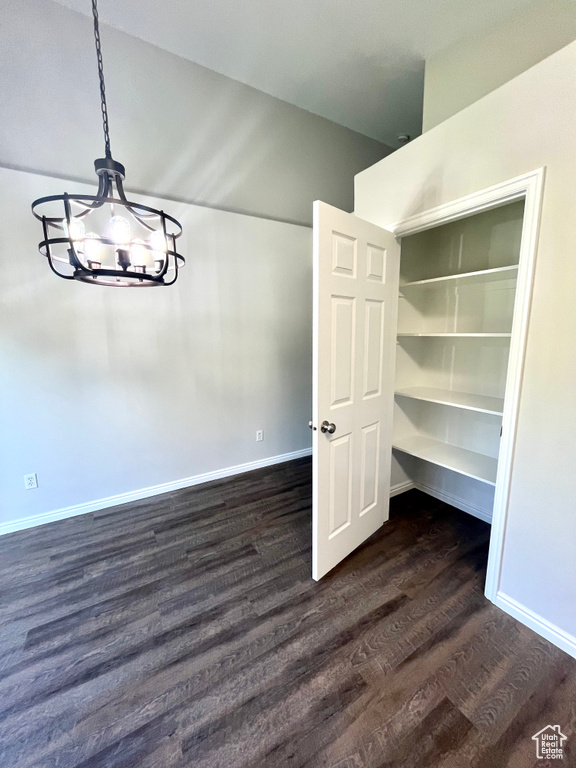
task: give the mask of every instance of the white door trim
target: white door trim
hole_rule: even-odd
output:
[[[515,307],[513,320],[503,419],[503,431],[500,448],[485,593],[492,602],[504,603],[504,595],[500,596],[500,585],[503,555],[506,535],[510,489],[514,459],[514,454],[531,303],[533,287],[545,169],[540,168],[523,175],[407,218],[387,227],[399,238],[466,217],[522,199],[525,203],[521,242]]]

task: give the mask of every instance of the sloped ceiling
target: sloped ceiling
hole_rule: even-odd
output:
[[[114,0],[99,0],[100,16],[102,21],[150,43],[392,146],[397,146],[398,133],[420,134],[421,129],[424,60],[465,35],[478,34],[528,4],[530,0]],[[86,14],[91,14],[91,0],[59,0],[63,5]]]

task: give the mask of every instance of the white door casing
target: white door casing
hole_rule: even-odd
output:
[[[313,426],[313,578],[318,580],[355,549],[388,519],[397,309],[400,247],[392,233],[317,200],[314,205]],[[323,421],[336,425],[334,433],[320,431]]]

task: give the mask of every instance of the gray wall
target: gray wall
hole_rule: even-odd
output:
[[[424,97],[423,130],[427,131],[561,48],[576,39],[576,2],[572,0],[537,0],[495,27],[479,35],[464,38],[426,61]]]
[[[311,223],[313,200],[319,198],[346,210],[353,209],[353,175],[391,152],[385,145],[211,71],[109,27],[101,27],[113,155],[127,167],[127,187],[160,195],[293,222]],[[3,110],[0,125],[0,164],[90,181],[93,177],[93,160],[103,155],[99,95],[91,20],[48,0],[4,0],[0,28],[0,101]]]

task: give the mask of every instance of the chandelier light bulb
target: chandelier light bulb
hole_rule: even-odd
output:
[[[165,253],[167,249],[166,243],[166,239],[162,230],[155,230],[150,236],[149,241],[150,245],[154,252],[162,252],[157,254],[159,255],[153,254],[158,258],[162,258]]]
[[[85,234],[85,226],[82,220],[72,217],[70,220],[70,224],[64,219],[63,223],[63,227],[65,236],[70,238],[75,241],[83,239]]]
[[[110,228],[111,238],[116,244],[120,245],[128,243],[130,239],[130,225],[127,219],[121,216],[113,216],[110,220]]]
[[[166,258],[166,252],[167,248],[166,239],[162,230],[156,230],[150,235],[149,242],[152,249],[152,257],[154,261],[154,265],[157,271],[161,272],[164,266],[164,262]]]
[[[84,238],[84,254],[87,261],[94,264],[101,264],[101,253],[102,249],[100,240],[97,234],[89,231]]]
[[[139,239],[134,239],[131,245],[130,251],[132,264],[136,267],[144,267],[148,261],[148,254],[149,252],[143,240]]]

